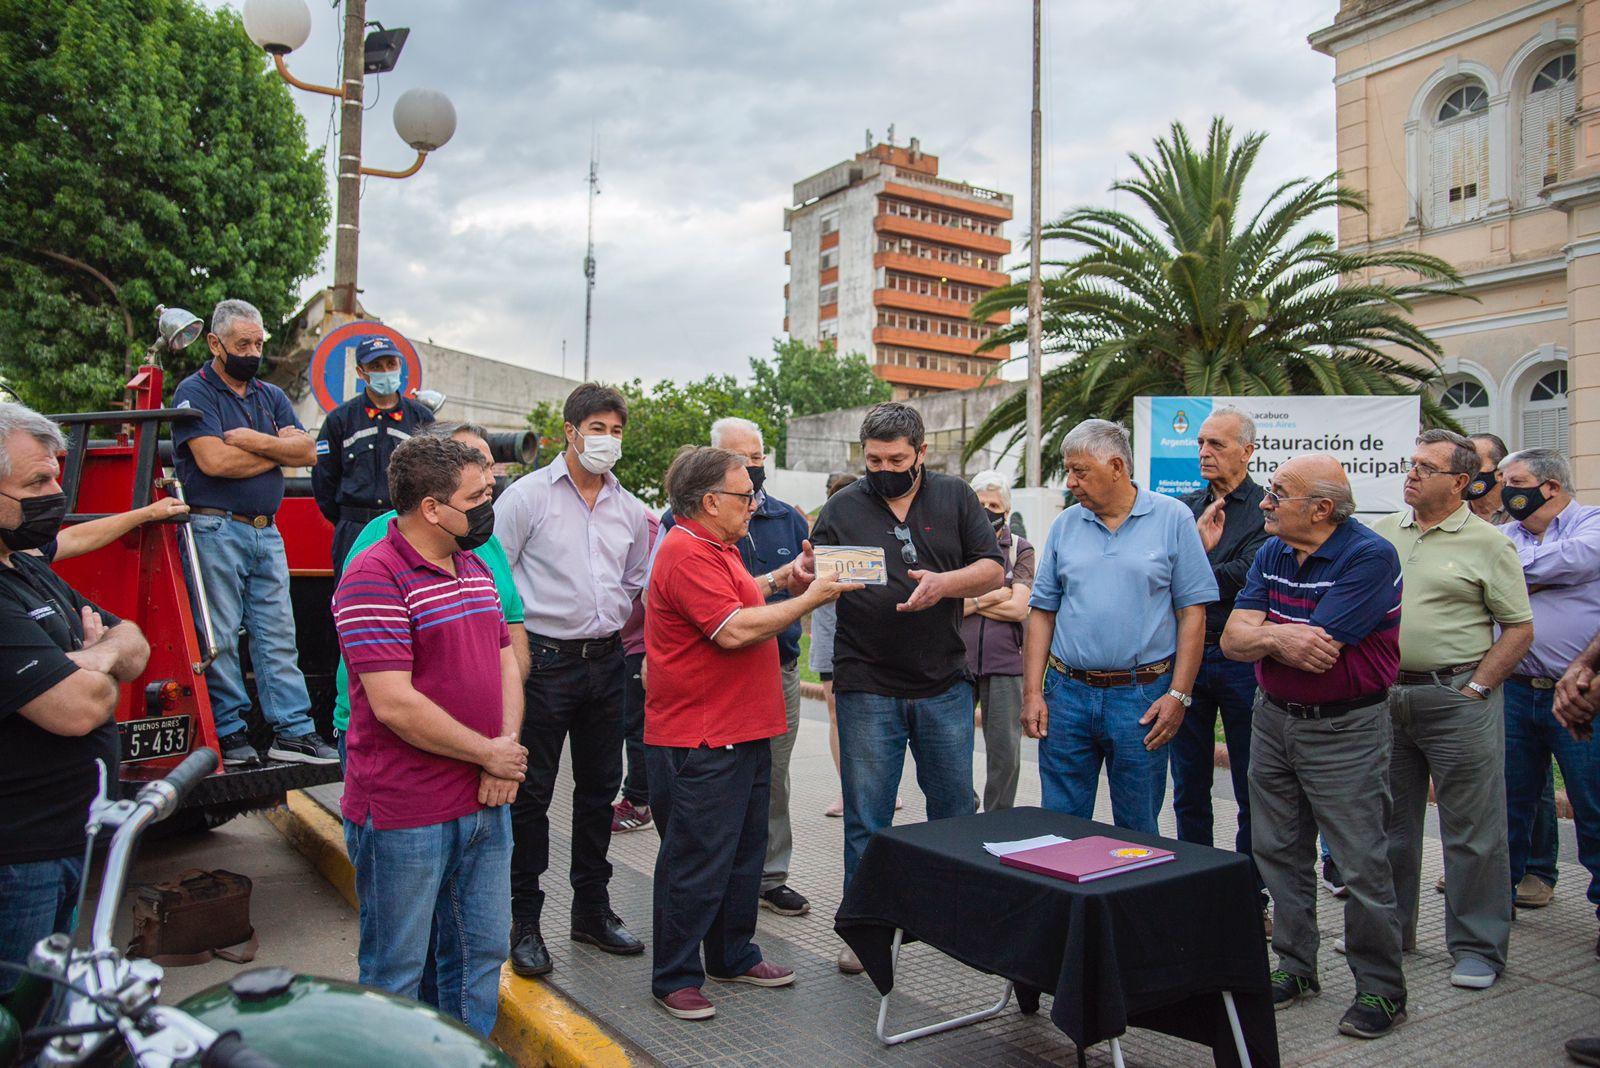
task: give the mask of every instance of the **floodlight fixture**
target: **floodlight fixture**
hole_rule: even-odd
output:
[[[198,317],[184,309],[157,306],[159,343],[163,351],[178,351],[191,345],[200,337],[204,324]]]
[[[380,23],[370,22],[366,25],[377,27],[364,38],[364,74],[372,75],[390,72],[395,68],[409,33],[408,28],[385,29]]]

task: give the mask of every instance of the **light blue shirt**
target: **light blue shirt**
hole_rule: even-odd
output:
[[[1125,670],[1163,660],[1176,652],[1177,630],[1175,610],[1218,600],[1219,590],[1190,509],[1180,500],[1140,488],[1131,511],[1114,534],[1092,511],[1079,503],[1056,517],[1041,548],[1029,606],[1057,613],[1050,651],[1070,668],[1093,670]]]

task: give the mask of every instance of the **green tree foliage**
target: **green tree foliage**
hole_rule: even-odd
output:
[[[298,284],[313,271],[324,243],[329,210],[320,152],[308,149],[302,119],[264,53],[249,41],[234,10],[205,11],[195,0],[18,0],[0,4],[0,375],[29,403],[44,410],[103,409],[119,397],[125,359],[136,359],[154,334],[154,308],[161,303],[186,307],[204,317],[217,300],[237,296],[258,305],[270,329],[293,314]],[[205,358],[203,343],[165,361],[173,376],[189,373]]]
[[[779,467],[787,464],[787,423],[790,418],[887,401],[891,395],[891,385],[874,374],[864,354],[838,355],[831,340],[817,348],[793,339],[775,339],[772,358],[751,358],[752,381],[747,391],[751,401],[767,414],[769,424],[775,428],[767,444],[776,451]]]
[[[1454,425],[1423,390],[1436,374],[1441,348],[1407,318],[1417,297],[1458,290],[1461,280],[1454,268],[1438,258],[1398,249],[1367,253],[1340,251],[1333,235],[1310,226],[1318,214],[1335,208],[1366,210],[1361,194],[1338,184],[1339,175],[1290,181],[1275,189],[1253,216],[1242,214],[1244,187],[1265,136],[1253,133],[1235,144],[1230,126],[1215,118],[1205,145],[1196,147],[1180,123],[1156,143],[1154,158],[1131,155],[1138,175],[1112,187],[1130,195],[1154,217],[1154,229],[1125,213],[1094,207],[1074,208],[1043,230],[1042,238],[1079,247],[1074,259],[1042,261],[1053,272],[1044,281],[1042,326],[1046,351],[1070,357],[1044,376],[1043,449],[1046,476],[1061,472],[1060,439],[1083,418],[1100,417],[1130,424],[1133,398],[1140,395],[1421,395],[1425,421]],[[1024,392],[994,409],[966,448],[969,456],[1002,434],[1016,445],[1026,433]],[[971,310],[974,321],[1027,306],[1025,281],[991,290]],[[986,340],[983,349],[1026,342],[1026,321],[1021,319]]]

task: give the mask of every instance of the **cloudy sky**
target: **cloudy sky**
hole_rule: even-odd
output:
[[[368,179],[362,201],[361,285],[366,308],[415,337],[552,372],[578,372],[582,359],[586,180],[591,131],[598,144],[602,193],[595,214],[597,278],[592,358],[596,378],[696,377],[708,371],[742,372],[781,330],[787,238],[781,222],[795,182],[861,150],[866,130],[920,138],[924,150],[941,156],[941,174],[1016,194],[1016,218],[1006,233],[1020,246],[1027,222],[1030,5],[1024,0],[554,0],[369,0],[367,18],[412,30],[398,69],[369,84],[363,155],[369,166],[404,167],[413,155],[392,131],[391,105],[407,87],[432,87],[450,95],[460,118],[456,138],[406,181]],[[1306,45],[1307,33],[1332,21],[1336,0],[1045,0],[1044,211],[1047,219],[1073,205],[1110,201],[1107,185],[1175,118],[1201,129],[1213,113],[1269,135],[1256,189],[1334,168],[1332,62]],[[314,32],[289,65],[301,78],[335,84],[341,13],[326,0],[310,0]],[[329,98],[297,93],[312,144],[335,145]]]

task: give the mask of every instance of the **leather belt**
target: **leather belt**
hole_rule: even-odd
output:
[[[257,529],[263,529],[273,524],[274,518],[268,515],[252,515],[237,513],[221,509],[191,506],[190,510],[192,514],[220,516],[251,526]]]
[[[1553,678],[1514,673],[1510,675],[1508,681],[1514,681],[1530,687],[1536,690],[1553,690],[1559,681]]]
[[[1371,706],[1387,700],[1387,692],[1382,692],[1340,701],[1307,704],[1281,700],[1262,690],[1262,698],[1265,705],[1294,718],[1308,720],[1332,718],[1357,709]]]
[[[1428,685],[1438,683],[1440,679],[1445,679],[1475,670],[1480,662],[1475,662],[1439,668],[1428,671],[1408,671],[1402,670],[1398,672],[1397,681],[1399,685]]]
[[[371,508],[345,505],[341,505],[339,512],[341,521],[347,521],[367,523],[391,510],[386,508]]]
[[[1171,669],[1171,657],[1156,663],[1139,666],[1131,670],[1118,671],[1069,668],[1058,658],[1051,654],[1049,658],[1049,666],[1070,678],[1096,688],[1109,688],[1155,681]]]
[[[586,660],[599,659],[608,655],[620,646],[619,633],[596,639],[559,639],[547,637],[528,631],[530,644]]]

